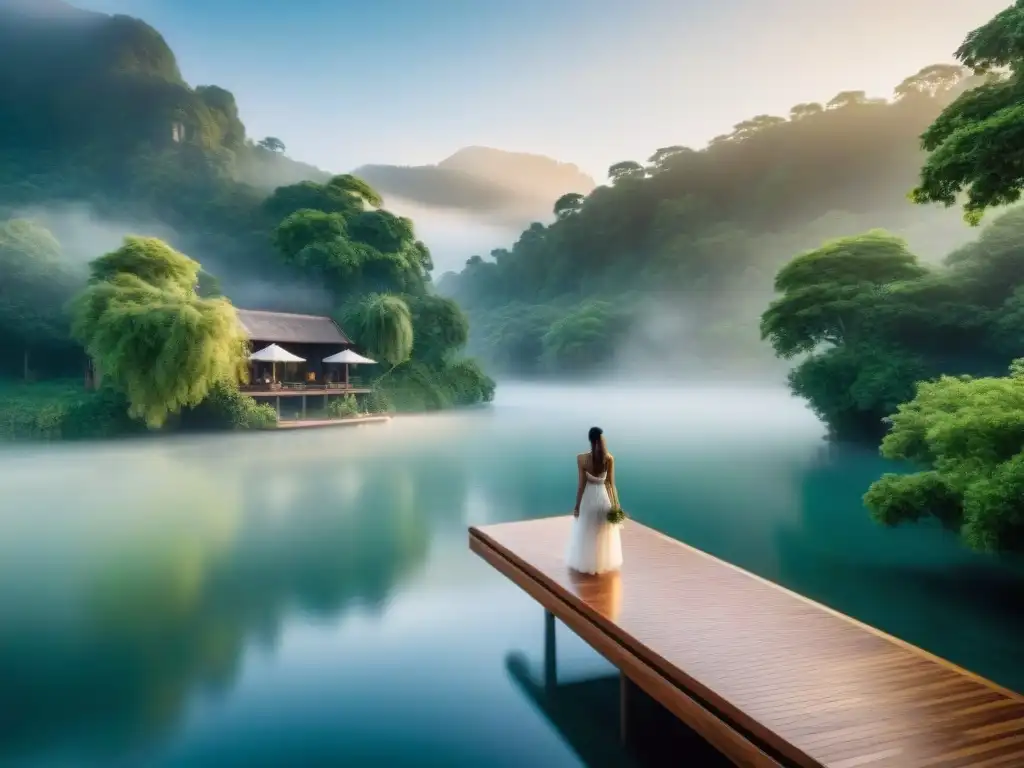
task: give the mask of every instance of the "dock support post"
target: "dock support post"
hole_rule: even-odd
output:
[[[557,684],[556,642],[555,641],[555,616],[550,612],[545,610],[544,655],[544,678],[545,688],[549,690],[553,689]]]
[[[620,738],[621,742],[624,746],[628,746],[633,728],[633,720],[632,713],[635,702],[635,685],[624,673],[620,671]]]
[[[276,398],[276,409],[278,418],[280,421],[281,413],[281,399],[279,395]]]
[[[303,394],[301,403],[302,405],[302,418],[305,419],[307,414],[307,399],[305,394]]]

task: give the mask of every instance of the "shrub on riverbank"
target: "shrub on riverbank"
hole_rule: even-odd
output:
[[[95,392],[85,391],[80,380],[60,380],[40,383],[0,382],[0,440],[49,440],[111,437],[141,432],[142,426],[127,416],[127,403],[123,396],[108,387]]]
[[[1009,376],[980,378],[945,376],[919,385],[915,399],[901,405],[892,419],[892,429],[882,442],[882,453],[886,458],[909,461],[924,469],[911,475],[887,474],[875,482],[863,497],[875,520],[891,526],[928,517],[937,518],[943,525],[959,532],[966,543],[976,550],[992,552],[1024,552],[1024,516],[1020,505],[1024,484],[1024,360],[1014,362]]]
[[[63,380],[40,383],[0,382],[0,441],[27,440],[66,440],[112,438],[147,433],[144,423],[129,417],[127,398],[109,385],[94,391],[86,391],[80,380]],[[196,407],[184,411],[164,427],[166,432],[183,431],[273,429],[277,424],[277,413],[268,405],[258,403],[229,385],[221,383],[214,386],[206,399]]]
[[[342,418],[349,418],[359,416],[361,412],[354,396],[350,394],[342,398],[334,400],[330,402],[327,409],[328,417],[333,419]]]
[[[177,423],[177,428],[188,431],[245,430],[272,429],[278,425],[277,412],[268,404],[262,404],[225,382],[219,382],[214,384],[206,398],[196,406],[182,412]]]
[[[459,359],[435,367],[414,361],[404,364],[379,380],[378,387],[396,411],[414,412],[440,410],[455,406],[491,402],[495,392],[495,382],[485,374],[474,359]]]

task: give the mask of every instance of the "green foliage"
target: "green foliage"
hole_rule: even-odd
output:
[[[413,350],[414,340],[412,317],[408,305],[400,297],[382,294],[370,294],[349,308],[343,315],[343,324],[354,340],[376,360],[395,366],[408,361]]]
[[[1024,360],[1015,362],[1009,377],[974,378],[945,376],[919,385],[915,398],[901,405],[892,417],[892,429],[882,442],[882,452],[887,458],[912,462],[924,470],[908,476],[885,476],[874,484],[865,496],[865,502],[877,520],[892,525],[933,516],[948,527],[959,530],[966,544],[981,551],[1024,551],[1024,433]]]
[[[580,304],[554,322],[543,338],[543,356],[550,368],[559,371],[586,371],[595,369],[602,363],[607,361],[621,339],[629,333],[625,314],[617,310],[613,303],[602,301],[588,301]]]
[[[68,318],[64,307],[84,276],[77,275],[62,262],[60,245],[50,232],[40,225],[26,220],[12,219],[0,225],[0,343],[25,350],[31,347],[69,347]]]
[[[423,244],[416,240],[412,222],[383,210],[365,210],[365,206],[382,204],[379,195],[361,180],[346,175],[335,177],[325,184],[307,182],[277,189],[264,205],[269,211],[285,217],[274,232],[273,240],[284,260],[307,276],[323,282],[340,303],[371,292],[394,292],[418,295],[425,291],[432,263],[429,252]]]
[[[394,406],[387,394],[380,387],[376,387],[365,397],[365,408],[368,413],[379,414],[384,414],[394,411]]]
[[[46,382],[27,384],[0,384],[0,441],[21,440],[47,440],[115,437],[139,433],[140,425],[127,417],[127,404],[123,395],[108,387],[92,392],[85,391],[81,380],[54,380]]]
[[[912,185],[920,168],[919,135],[962,90],[981,83],[964,68],[935,65],[903,80],[891,102],[868,99],[861,91],[838,94],[828,105],[798,104],[787,118],[761,114],[739,124],[701,150],[675,145],[657,149],[645,164],[626,160],[609,168],[610,185],[596,188],[584,198],[572,193],[556,197],[552,224],[531,224],[512,246],[470,258],[459,274],[449,273],[438,280],[438,289],[465,307],[474,331],[468,350],[517,375],[547,370],[576,371],[574,359],[589,367],[595,356],[581,351],[581,355],[537,352],[536,326],[573,314],[588,301],[610,301],[624,314],[636,317],[676,315],[675,329],[666,327],[653,358],[663,359],[677,351],[681,335],[696,352],[750,359],[750,339],[757,339],[756,320],[746,308],[771,294],[771,276],[793,255],[825,240],[881,227],[897,233],[940,220],[959,226],[955,218],[908,205],[904,191]],[[894,239],[886,244],[892,251],[901,247]]]
[[[91,439],[110,438],[140,434],[145,431],[144,425],[129,416],[129,405],[124,394],[109,386],[102,386],[98,390],[86,393],[84,397],[77,399],[67,411],[62,421],[60,438],[65,439]]]
[[[983,375],[1003,370],[1022,349],[1024,312],[1024,216],[1020,210],[1010,210],[985,227],[975,241],[950,253],[944,267],[923,268],[899,240],[878,232],[831,242],[821,249],[798,256],[780,272],[776,284],[784,292],[762,316],[762,337],[770,340],[779,357],[804,356],[789,377],[794,392],[806,398],[836,436],[874,439],[884,434],[883,419],[914,394],[915,383],[945,373]]]
[[[952,207],[962,192],[968,193],[963,209],[969,223],[977,224],[987,209],[1018,202],[1024,182],[1024,84],[1024,34],[1024,2],[1017,0],[1012,6],[1002,11],[986,24],[970,33],[955,55],[961,62],[986,78],[978,88],[963,94],[943,111],[921,138],[922,148],[931,153],[921,172],[919,186],[912,191],[912,199],[919,203],[939,202]]]
[[[172,52],[158,33],[138,20],[72,11],[83,23],[66,27],[31,23],[17,8],[0,8],[0,76],[8,86],[0,90],[0,209],[50,208],[54,202],[84,202],[99,218],[152,222],[175,232],[175,250],[143,238],[129,238],[123,247],[95,261],[87,289],[64,311],[87,277],[70,269],[56,242],[43,228],[21,221],[0,227],[0,269],[6,278],[0,288],[0,375],[77,371],[84,362],[81,343],[109,386],[128,397],[132,413],[152,425],[209,422],[227,426],[262,422],[263,416],[245,416],[251,403],[231,391],[241,354],[227,296],[245,301],[249,285],[267,283],[299,288],[259,300],[261,309],[329,314],[343,307],[361,307],[371,342],[381,347],[381,362],[397,365],[413,356],[440,370],[466,345],[466,318],[451,301],[431,295],[432,257],[409,220],[382,209],[383,197],[361,178],[348,174],[333,176],[286,158],[280,139],[248,140],[233,94],[212,84],[192,88],[182,80]],[[290,298],[325,292],[330,298],[316,306]],[[414,313],[424,329],[418,349],[412,350]],[[178,250],[201,256],[205,272]],[[373,293],[395,298],[374,303]]]
[[[885,420],[899,404],[913,396],[916,383],[927,376],[928,369],[925,361],[898,348],[875,347],[867,344],[859,346],[844,345],[810,356],[789,373],[789,382],[794,394],[806,398],[811,408],[828,427],[831,433],[837,438],[877,440],[886,432]]]
[[[192,431],[251,430],[272,429],[278,425],[277,412],[269,404],[259,403],[253,398],[242,393],[234,386],[225,381],[216,381],[211,387],[204,399],[196,405],[182,411],[177,425],[180,429]]]
[[[469,324],[465,314],[454,300],[434,295],[427,295],[411,297],[407,300],[414,334],[412,357],[432,365],[442,365],[465,347],[469,333]]]
[[[413,360],[396,368],[391,375],[381,380],[377,386],[393,410],[411,412],[431,411],[492,401],[495,390],[495,382],[486,375],[476,361],[469,359],[449,361],[440,367],[430,366]]]
[[[92,359],[96,369],[128,398],[130,415],[145,421],[151,427],[160,427],[168,417],[186,407],[199,405],[217,381],[237,381],[245,363],[245,339],[232,306],[224,299],[201,299],[195,291],[200,266],[157,239],[128,237],[121,248],[94,261],[92,281],[75,301],[73,331]]]
[[[886,290],[897,282],[923,276],[926,271],[909,251],[905,242],[882,231],[873,231],[862,235],[835,240],[824,244],[821,248],[799,255],[778,272],[774,287],[784,295],[772,303],[762,317],[761,339],[768,339],[779,356],[786,358],[813,351],[823,344],[839,345],[856,340],[868,332],[866,328],[880,303],[885,301]]]
[[[350,394],[342,398],[336,398],[329,403],[327,411],[330,418],[350,418],[362,415],[355,397],[356,396]]]

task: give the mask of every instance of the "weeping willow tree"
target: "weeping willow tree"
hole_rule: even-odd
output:
[[[371,294],[355,304],[345,313],[344,325],[367,352],[373,357],[394,367],[408,361],[412,353],[414,337],[411,312],[405,301],[398,297],[385,294]]]
[[[129,403],[129,415],[145,422],[151,428],[161,427],[169,416],[203,401],[215,385],[226,380],[234,384],[244,376],[246,341],[232,305],[224,298],[201,298],[197,292],[200,265],[156,238],[127,237],[122,247],[92,262],[90,283],[72,304],[72,333],[86,350],[103,379],[124,393]]]

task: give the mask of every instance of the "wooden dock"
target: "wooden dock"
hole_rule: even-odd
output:
[[[369,415],[367,416],[331,419],[309,419],[283,420],[278,423],[278,429],[312,429],[353,426],[390,422],[391,417],[386,415]]]
[[[635,522],[627,520],[622,532],[625,565],[620,575],[590,578],[569,572],[563,554],[573,520],[568,516],[470,528],[470,548],[515,583],[621,670],[624,690],[635,684],[737,765],[756,767],[798,766],[805,768],[1016,768],[1024,765],[1024,698],[924,651]],[[624,697],[623,724],[629,720]]]

